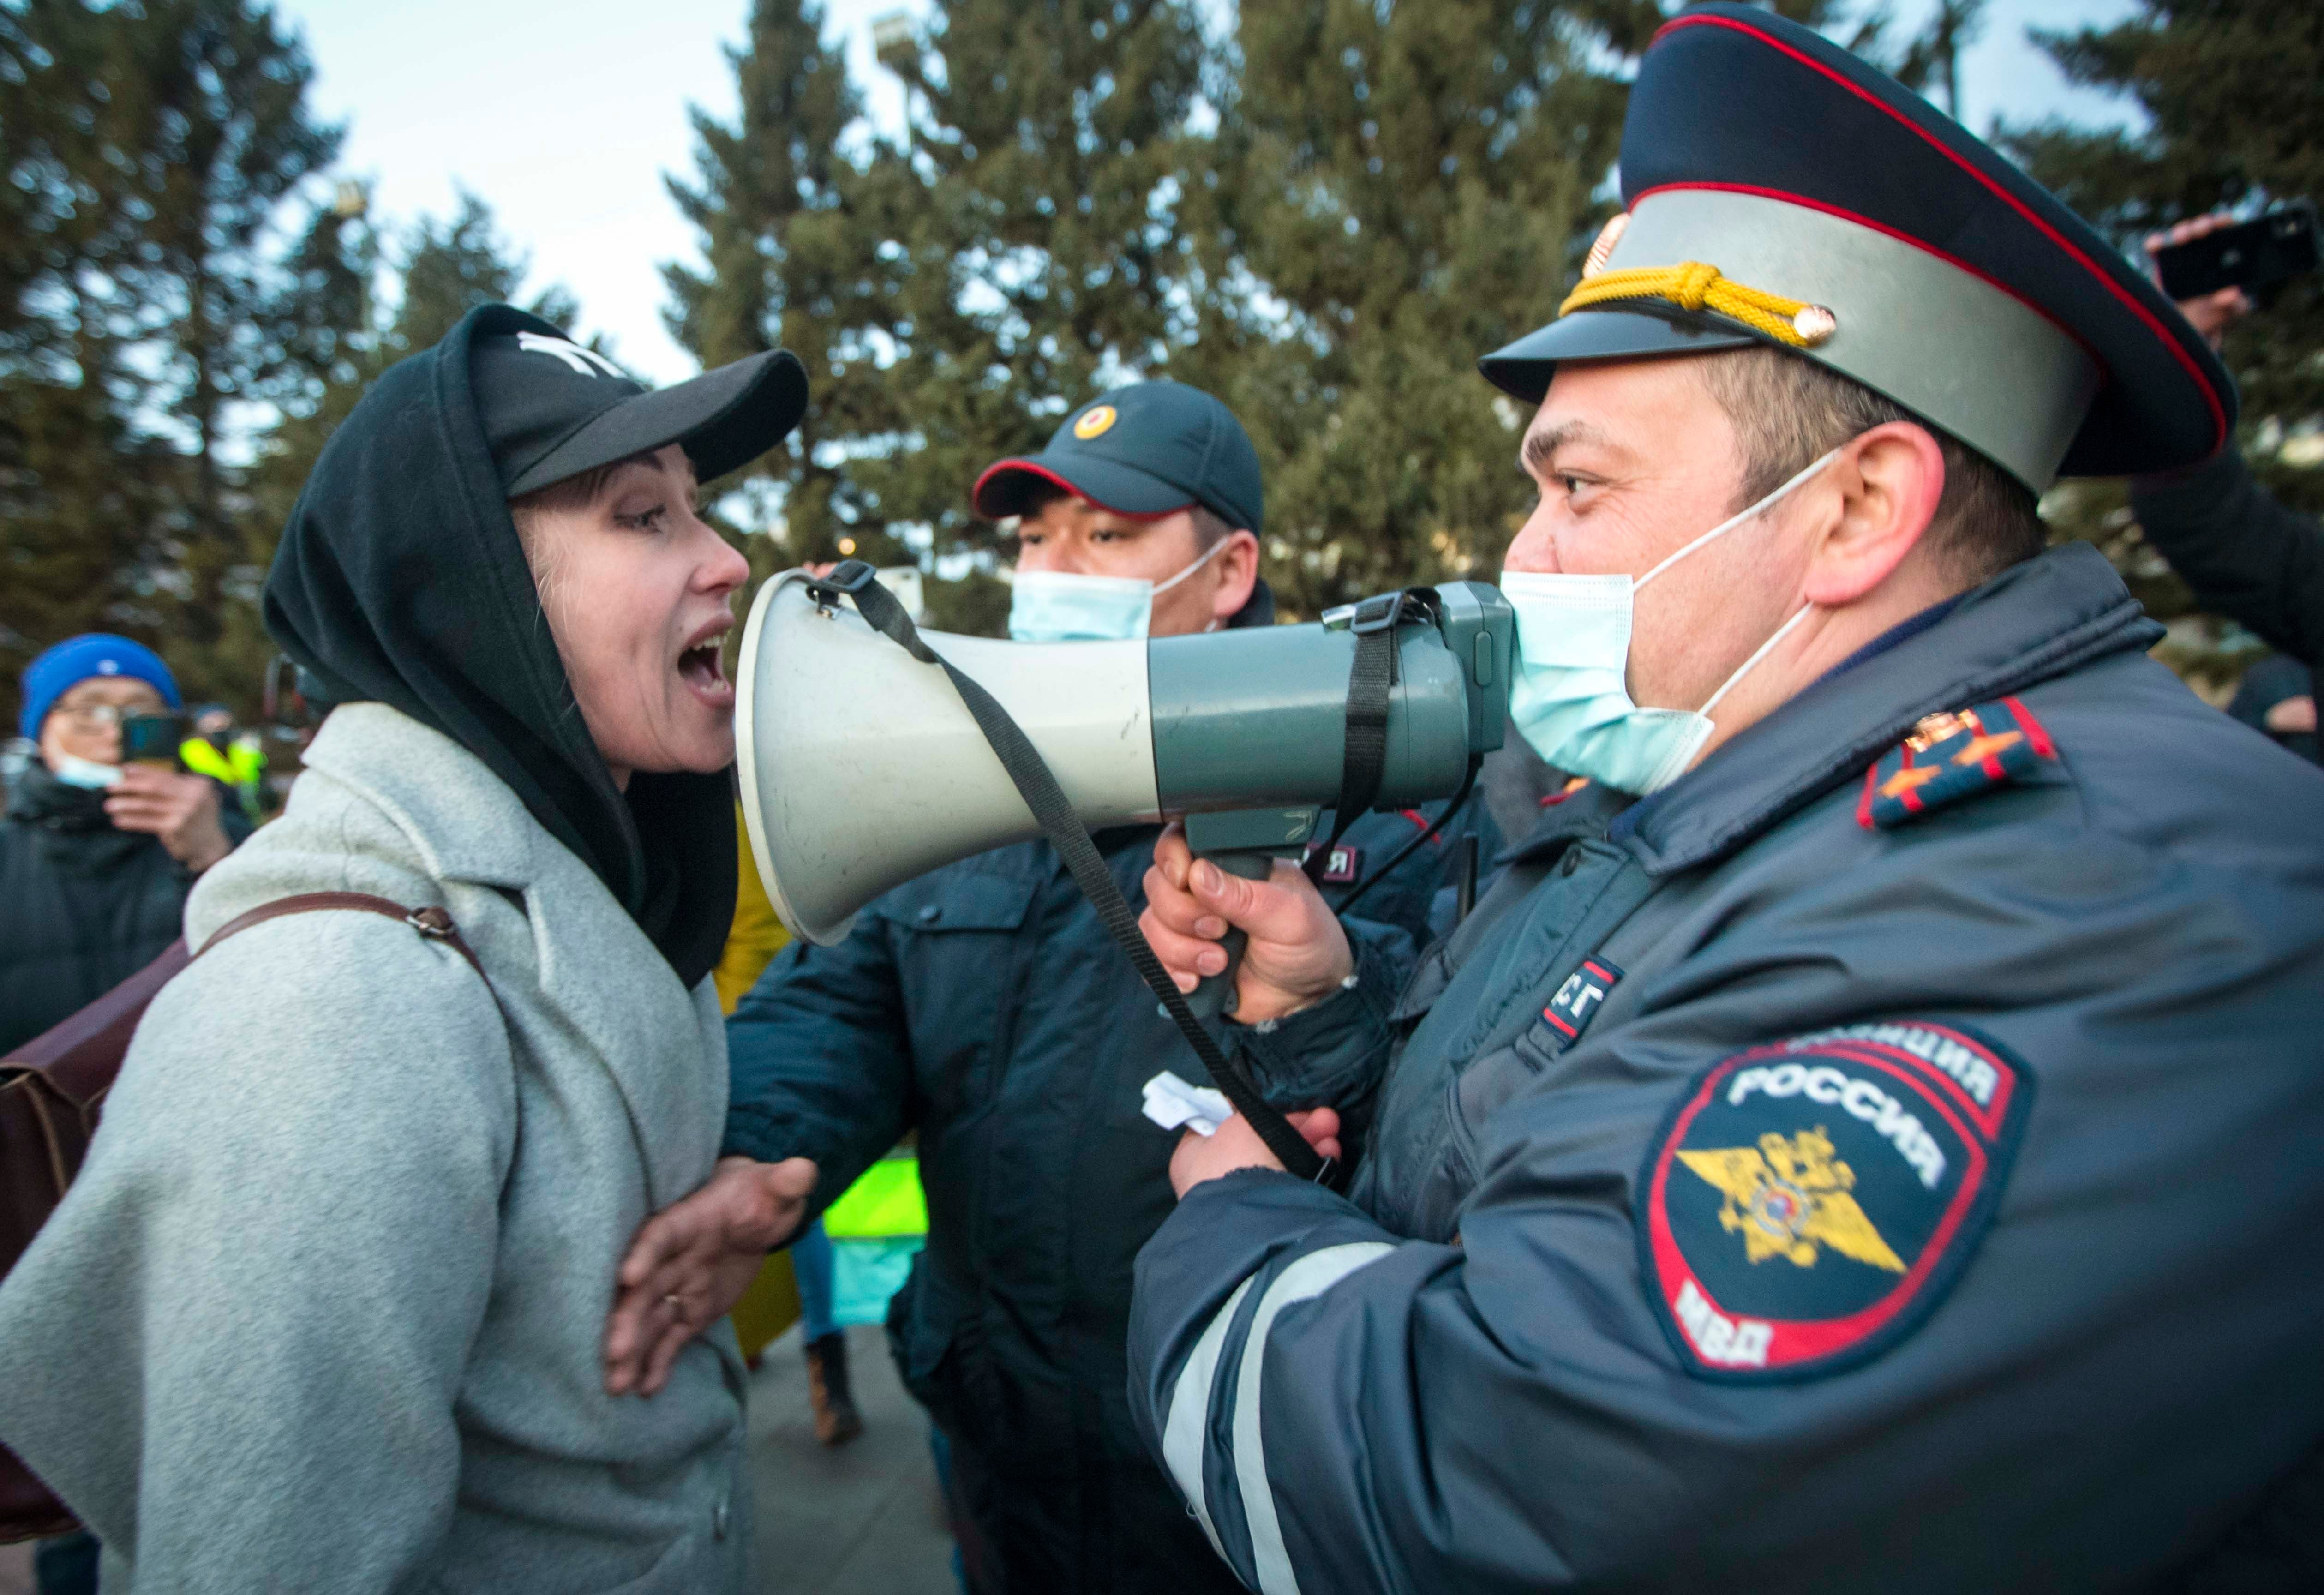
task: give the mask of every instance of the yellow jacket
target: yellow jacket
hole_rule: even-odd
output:
[[[733,921],[720,961],[712,973],[724,1012],[730,1014],[791,936],[774,912],[750,850],[740,804],[735,808],[738,871],[737,902]]]

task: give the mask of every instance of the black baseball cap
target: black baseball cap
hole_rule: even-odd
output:
[[[598,353],[581,346],[544,320],[530,327],[478,337],[471,346],[470,383],[505,495],[512,498],[673,442],[682,445],[704,482],[745,465],[787,436],[803,416],[807,396],[806,373],[796,356],[782,349],[758,354],[669,387],[649,390]]]
[[[1046,486],[1061,487],[1115,513],[1139,519],[1165,515],[1199,503],[1234,528],[1260,531],[1263,497],[1259,457],[1243,427],[1221,400],[1173,380],[1156,380],[1116,389],[1068,416],[1039,454],[1001,460],[982,472],[972,492],[975,511],[992,520],[1022,513]]]

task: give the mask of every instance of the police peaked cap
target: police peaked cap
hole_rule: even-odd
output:
[[[1995,461],[2038,493],[2058,477],[2165,471],[2209,458],[2228,440],[2237,401],[2226,368],[2172,304],[2113,247],[2056,198],[1929,104],[1814,32],[1753,6],[1708,3],[1664,25],[1648,49],[1631,94],[1619,158],[1626,213],[1609,226],[1559,319],[1482,359],[1482,373],[1511,396],[1538,403],[1560,360],[1656,357],[1761,344],[1787,348],[1871,388]]]

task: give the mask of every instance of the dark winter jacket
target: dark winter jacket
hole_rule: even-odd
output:
[[[906,1382],[952,1439],[954,1493],[968,1515],[978,1588],[1019,1591],[1229,1591],[1236,1587],[1136,1438],[1127,1406],[1124,1350],[1134,1256],[1174,1206],[1166,1168],[1177,1139],[1142,1116],[1141,1085],[1163,1068],[1200,1084],[1209,1078],[1045,842],[1001,848],[930,873],[873,902],[841,945],[787,949],[729,1022],[732,1096],[725,1151],[770,1160],[802,1154],[819,1163],[818,1203],[828,1203],[908,1129],[916,1128],[931,1222],[927,1246],[890,1313],[890,1339]],[[1409,963],[1451,844],[1430,844],[1363,900],[1360,911],[1394,923],[1348,921],[1365,968]],[[1157,830],[1130,827],[1099,833],[1096,841],[1125,897],[1139,908]],[[1407,816],[1376,814],[1351,830],[1368,871],[1417,833]],[[1293,1107],[1344,1094],[1344,1081],[1278,1080],[1277,1102]]]
[[[26,770],[13,791],[0,832],[0,1053],[34,1037],[97,998],[158,956],[180,936],[183,904],[195,877],[153,836],[114,828],[104,809],[105,792],[66,785],[36,762]],[[219,818],[230,842],[237,844],[250,834],[247,822],[223,792]]]
[[[1928,624],[1910,623],[1628,808],[1579,796],[1550,809],[1458,933],[1427,956],[1370,1042],[1388,1074],[1350,1196],[1253,1170],[1195,1187],[1139,1257],[1130,1351],[1139,1424],[1250,1587],[1272,1591],[1812,1589],[1821,1592],[2318,1589],[2324,1384],[2312,1330],[2324,1308],[2323,859],[2314,843],[2324,775],[2227,722],[2144,654],[2160,634],[2094,549],[2070,543],[2004,572]],[[1257,1037],[1302,1073],[1346,1074],[1361,982]]]
[[[2324,662],[2324,525],[2276,502],[2253,477],[2238,454],[2230,448],[2200,467],[2173,476],[2139,479],[2134,485],[2133,506],[2144,533],[2191,588],[2202,607],[2236,621],[2285,653],[2313,666]]]

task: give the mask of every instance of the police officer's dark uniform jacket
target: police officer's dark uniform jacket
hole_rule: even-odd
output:
[[[908,1129],[916,1129],[931,1222],[927,1244],[890,1312],[890,1338],[905,1382],[951,1439],[954,1492],[969,1516],[981,1589],[1185,1592],[1235,1586],[1139,1441],[1127,1410],[1125,1351],[1133,1258],[1173,1206],[1166,1167],[1176,1141],[1142,1115],[1142,1083],[1164,1068],[1198,1084],[1209,1077],[1077,890],[1055,851],[1044,841],[1005,847],[931,872],[873,901],[843,943],[825,949],[797,943],[776,960],[729,1022],[732,1096],[725,1150],[768,1160],[802,1155],[818,1162],[817,1203],[828,1203]],[[1451,841],[1430,843],[1365,898],[1352,927],[1383,1012],[1396,977],[1423,943]],[[1121,826],[1095,836],[1119,888],[1139,908],[1157,828]],[[1410,817],[1374,814],[1351,829],[1340,873],[1371,870],[1418,834]],[[1360,1057],[1356,1080],[1287,1073],[1276,1085],[1286,1103],[1362,1090]],[[1268,623],[1273,604],[1263,585],[1235,623]],[[1499,846],[1489,821],[1478,821],[1484,847]]]
[[[1351,1027],[1349,991],[1244,1039],[1256,1067],[1346,1074],[1363,1046],[1387,1072],[1371,1139],[1348,1195],[1254,1170],[1196,1186],[1140,1257],[1130,1351],[1137,1418],[1226,1562],[1259,1590],[1798,1588],[1864,1591],[2318,1587],[2324,1563],[2314,1511],[2324,1388],[2314,1329],[2324,1309],[2324,864],[2312,842],[2324,778],[2202,705],[2144,652],[2160,635],[2094,549],[2062,546],[1895,630],[1648,799],[1587,789],[1552,807],[1461,929],[1425,956],[1381,1025]],[[1965,168],[1929,169],[1921,106],[1892,147],[1849,118],[1900,116],[1911,97],[1766,13],[1714,5],[1688,12],[1646,57],[1625,141],[1625,190],[1637,210],[1675,101],[1718,107],[1734,143],[1786,168],[1763,180],[1803,198],[1818,160],[1881,162],[1876,181],[1947,211],[1945,246],[1966,256],[1991,207],[1949,192]],[[2185,423],[2200,456],[2220,421],[2187,378],[2149,429]],[[2139,332],[2091,309],[2082,328],[2117,382]],[[1709,128],[1679,152],[1720,180]],[[2189,331],[2184,368],[2226,391]],[[1525,345],[1495,377],[1523,392]],[[2077,306],[2043,289],[2033,300],[2071,321]],[[1936,156],[1975,145],[1952,128]]]

